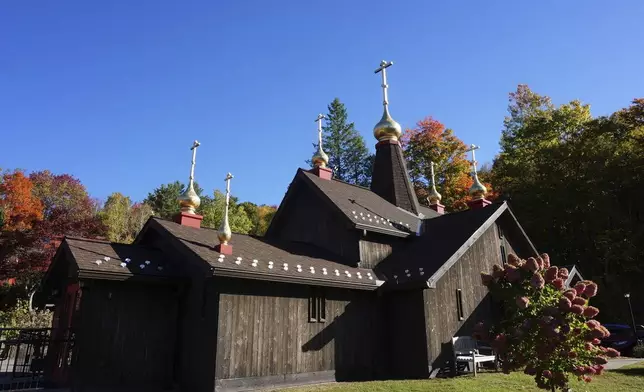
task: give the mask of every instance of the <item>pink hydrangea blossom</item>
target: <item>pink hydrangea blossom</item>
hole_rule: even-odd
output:
[[[584,293],[585,296],[589,298],[596,296],[598,289],[597,283],[591,282],[586,286]]]
[[[549,283],[556,279],[558,275],[558,268],[555,266],[551,266],[553,267],[548,268],[544,275],[545,280]]]
[[[599,309],[595,307],[591,306],[588,306],[584,311],[583,315],[588,318],[592,318],[596,317],[599,313]]]
[[[571,301],[573,301],[576,296],[576,290],[572,289],[568,289],[562,294]]]
[[[586,324],[591,330],[595,329],[599,329],[601,325],[600,324],[598,321],[594,320],[589,320],[591,321],[586,322]]]
[[[582,306],[578,305],[572,305],[570,309],[570,310],[572,313],[580,315],[583,314],[584,309]]]
[[[584,348],[588,351],[592,351],[595,347],[592,343],[588,342],[587,341],[584,345]]]
[[[569,272],[567,268],[560,268],[558,273],[559,277],[563,279],[567,279],[569,276]]]
[[[530,301],[528,297],[522,296],[523,297],[519,297],[516,299],[516,303],[519,309],[523,310],[527,308],[529,305]]]
[[[601,342],[602,341],[596,338],[595,338],[590,342],[595,345],[599,345]]]
[[[589,376],[584,376],[583,379],[585,382],[590,383],[592,380],[593,379]]]
[[[521,259],[520,261],[519,257],[514,254],[509,254],[507,259],[507,263],[510,265],[517,267],[521,264]]]
[[[594,365],[595,374],[600,375],[603,373],[604,367],[603,365],[596,365],[595,367]]]
[[[580,282],[574,286],[575,291],[578,296],[584,293],[586,286],[584,283]]]
[[[559,301],[559,309],[563,311],[569,311],[572,305],[570,300],[566,297],[561,297]]]
[[[545,281],[542,276],[538,273],[535,273],[532,277],[530,283],[532,287],[539,290],[543,289],[544,285],[545,285]]]
[[[556,278],[552,283],[554,287],[558,290],[563,290],[565,286],[565,282],[563,279],[559,278]]]
[[[515,267],[511,265],[506,265],[505,270],[505,275],[506,279],[510,282],[516,282],[520,280],[521,279],[521,275],[519,270]]]
[[[616,350],[612,348],[607,348],[605,352],[608,357],[612,358],[619,357],[620,355],[620,353]]]
[[[543,260],[544,265],[543,268],[546,269],[550,268],[551,265],[549,256],[547,253],[543,253],[542,252],[541,257]]]
[[[545,370],[542,372],[542,376],[545,378],[549,378],[548,379],[552,378],[552,372],[549,370]]]
[[[573,359],[576,358],[577,358],[577,353],[573,351],[571,351],[568,353],[568,357]]]
[[[540,267],[538,264],[537,260],[533,257],[529,257],[523,267],[527,270],[534,273],[538,271]]]
[[[572,302],[574,305],[578,305],[582,306],[586,305],[586,301],[585,299],[580,297],[576,297]]]

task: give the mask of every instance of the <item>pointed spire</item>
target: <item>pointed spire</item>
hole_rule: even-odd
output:
[[[229,212],[230,190],[230,180],[233,179],[233,175],[231,173],[227,173],[225,180],[226,182],[225,209],[224,216],[222,222],[218,231],[218,238],[220,242],[220,245],[224,246],[229,245],[228,243],[232,236],[232,232],[229,223]]]
[[[481,147],[471,144],[469,149],[465,152],[472,152],[472,160],[471,162],[472,166],[472,170],[471,174],[474,182],[469,191],[470,194],[474,200],[480,199],[484,199],[487,192],[486,188],[480,181],[477,174],[477,162],[475,156],[475,151]]]
[[[388,109],[388,89],[386,69],[394,63],[382,60],[379,67],[373,73],[381,73],[382,77],[382,82],[381,86],[383,90],[383,115],[381,119],[374,128],[374,135],[378,141],[392,140],[396,141],[402,136],[402,128],[391,116]]]
[[[435,174],[434,170],[435,164],[432,160],[432,162],[430,162],[431,174],[431,188],[428,197],[429,204],[432,205],[440,204],[440,202],[442,198],[441,194],[437,191],[435,184]]]
[[[192,158],[190,174],[188,187],[186,189],[178,198],[180,206],[180,211],[172,218],[175,222],[187,227],[199,228],[204,217],[196,214],[196,210],[200,205],[200,199],[194,189],[194,171],[196,160],[196,151],[200,144],[196,139],[191,147],[192,153]]]
[[[315,121],[318,125],[318,148],[317,152],[313,155],[312,160],[314,167],[320,167],[324,168],[328,166],[329,159],[328,155],[323,151],[322,142],[322,120],[326,118],[323,114],[319,114]]]
[[[194,172],[196,160],[196,151],[200,144],[196,139],[191,147],[192,153],[191,169],[190,171],[189,184],[185,191],[178,198],[179,204],[180,202],[181,212],[189,214],[196,214],[196,210],[200,205],[200,199],[194,189]]]
[[[398,140],[402,134],[401,126],[391,118],[388,108],[388,88],[386,70],[394,63],[383,60],[375,73],[381,73],[383,93],[383,116],[374,128],[374,135],[378,141],[376,145],[376,151],[372,173],[371,191],[387,201],[416,215],[420,214],[420,205],[408,175],[402,149]]]

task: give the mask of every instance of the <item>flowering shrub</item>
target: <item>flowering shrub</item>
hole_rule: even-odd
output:
[[[597,294],[597,285],[590,281],[579,282],[573,288],[565,289],[565,282],[569,273],[568,269],[551,266],[548,255],[543,253],[540,257],[523,260],[514,255],[508,256],[508,264],[504,267],[495,265],[491,274],[481,273],[482,283],[487,286],[493,298],[502,304],[503,316],[489,328],[483,323],[477,324],[473,337],[482,340],[488,340],[498,353],[505,373],[522,369],[529,375],[533,375],[538,386],[544,389],[567,389],[570,375],[587,382],[591,382],[591,376],[601,374],[608,357],[616,357],[620,355],[615,349],[599,347],[600,340],[609,336],[609,331],[593,318],[599,313],[598,309],[588,304],[589,300]]]
[[[53,316],[53,312],[46,310],[30,310],[29,304],[29,300],[19,300],[15,307],[6,311],[0,311],[0,328],[51,328]],[[14,338],[18,336],[19,332],[15,330],[4,331],[2,335],[3,338]]]

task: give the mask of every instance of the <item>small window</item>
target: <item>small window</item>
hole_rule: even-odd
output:
[[[308,312],[309,322],[326,322],[326,301],[323,289],[316,287],[311,287],[310,292],[308,304],[309,304],[309,310]]]
[[[464,313],[462,296],[462,292],[461,288],[456,290],[457,304],[457,312],[459,321],[460,321],[464,320]]]

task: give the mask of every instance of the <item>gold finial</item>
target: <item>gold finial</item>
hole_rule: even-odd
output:
[[[200,199],[194,189],[194,171],[196,159],[196,151],[200,144],[196,139],[191,147],[192,153],[192,158],[190,175],[188,188],[179,196],[178,200],[180,204],[181,212],[191,214],[195,214],[197,209],[200,205]]]
[[[328,155],[323,151],[322,144],[322,120],[326,118],[323,114],[319,114],[316,120],[314,121],[318,123],[318,151],[313,155],[312,160],[314,167],[326,167],[329,161]]]
[[[402,135],[402,127],[390,116],[388,108],[388,96],[387,92],[388,88],[386,72],[386,68],[390,67],[394,63],[382,60],[379,68],[374,71],[376,74],[381,72],[382,76],[383,100],[383,115],[381,119],[374,128],[374,135],[378,141],[391,140],[397,141]]]
[[[469,191],[469,195],[470,194],[474,200],[484,199],[487,192],[486,188],[480,181],[478,177],[477,172],[476,165],[477,167],[477,162],[475,158],[475,151],[481,147],[472,144],[466,152],[472,152],[472,177],[474,182]]]
[[[225,209],[224,216],[222,222],[218,231],[218,239],[222,245],[227,245],[230,240],[232,236],[232,232],[229,223],[229,217],[228,219],[229,211],[230,189],[230,180],[233,179],[233,175],[231,173],[227,173],[225,180],[226,182],[226,190]]]
[[[442,197],[440,193],[438,193],[435,184],[435,177],[434,168],[435,164],[432,160],[432,162],[430,162],[431,172],[431,188],[427,200],[428,198],[428,200],[431,206],[432,205],[440,204]]]

